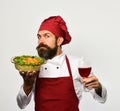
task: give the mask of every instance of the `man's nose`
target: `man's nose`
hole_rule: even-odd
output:
[[[38,41],[39,45],[41,43],[45,43],[45,37],[41,37]]]

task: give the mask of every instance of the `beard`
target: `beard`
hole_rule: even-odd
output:
[[[56,55],[58,47],[56,42],[55,45],[55,47],[54,48],[50,48],[49,46],[42,43],[40,44],[39,44],[36,48],[39,56],[45,59],[46,60],[51,59]]]

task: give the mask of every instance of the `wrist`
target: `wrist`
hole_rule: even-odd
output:
[[[28,96],[31,91],[32,91],[33,85],[29,85],[24,83],[23,85],[23,89],[27,96]]]
[[[95,92],[100,96],[102,96],[102,86],[100,82],[99,85],[96,89],[95,87]]]

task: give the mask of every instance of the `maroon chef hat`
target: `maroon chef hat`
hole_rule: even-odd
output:
[[[69,33],[65,22],[62,17],[58,16],[52,16],[46,19],[42,22],[38,31],[45,30],[47,30],[51,32],[57,36],[58,37],[63,37],[64,39],[63,43],[61,44],[63,45],[67,44],[71,41],[71,37]]]

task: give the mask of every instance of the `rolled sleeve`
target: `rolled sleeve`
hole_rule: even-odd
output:
[[[107,98],[107,91],[105,87],[103,85],[102,87],[102,95],[100,97],[95,91],[95,89],[93,89],[90,91],[94,99],[101,103],[105,103]]]
[[[26,95],[23,89],[23,86],[21,86],[20,91],[19,90],[16,100],[17,98],[17,103],[20,108],[23,109],[28,105],[31,99],[32,95],[32,93],[33,91],[30,92],[28,96]]]

